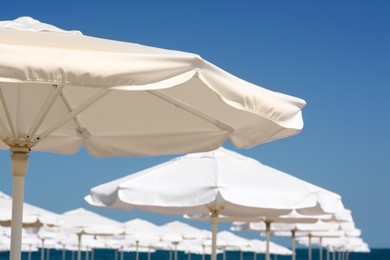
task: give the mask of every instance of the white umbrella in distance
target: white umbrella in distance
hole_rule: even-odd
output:
[[[185,240],[192,240],[190,241],[199,240],[206,240],[211,239],[211,232],[203,230],[201,230],[190,225],[179,221],[173,221],[168,223],[161,226],[160,229],[161,234],[160,235],[161,241],[171,242],[173,244],[174,252],[174,259],[177,260],[177,254],[178,246]]]
[[[137,250],[140,246],[145,248],[146,247],[148,248],[155,243],[160,241],[160,233],[161,235],[160,227],[148,221],[141,219],[133,219],[128,221],[123,224],[125,233],[125,241],[128,242],[127,246],[131,245],[135,247],[136,256],[136,260],[140,259],[139,258],[139,251]]]
[[[73,210],[63,213],[64,222],[61,228],[64,232],[73,234],[77,234],[78,238],[78,244],[79,248],[78,253],[78,260],[82,259],[81,258],[81,238],[83,234],[92,235],[116,235],[124,232],[122,223],[113,220],[102,216],[96,213],[86,210],[82,208],[77,209]]]
[[[249,147],[298,133],[303,127],[301,110],[306,103],[301,99],[268,90],[240,79],[211,64],[195,54],[85,36],[77,31],[66,31],[27,17],[23,17],[12,21],[0,21],[0,140],[0,149],[11,149],[12,164],[14,208],[11,259],[20,259],[20,248],[22,208],[24,193],[24,179],[27,169],[28,155],[31,150],[67,154],[76,153],[83,145],[90,154],[97,157],[170,154],[206,151],[217,148],[229,137],[237,147]]]
[[[234,222],[231,229],[235,231],[250,230],[255,230],[265,232],[266,236],[266,255],[269,259],[270,239],[271,231],[291,231],[292,243],[292,259],[295,260],[295,240],[296,224],[312,224],[317,222],[321,219],[331,219],[333,216],[333,214],[318,215],[306,215],[300,214],[294,210],[290,213],[286,215],[278,216],[263,217],[261,223],[260,221],[248,220],[251,222],[241,222],[244,220],[240,220],[240,222]]]
[[[57,226],[61,225],[63,222],[62,216],[53,212],[44,209],[24,202],[23,208],[24,207],[22,222],[23,227],[40,227],[44,225],[53,226],[51,225]],[[0,226],[11,226],[12,214],[12,198],[6,194],[0,191]]]
[[[137,208],[150,211],[168,214],[211,214],[213,233],[213,250],[216,250],[216,233],[219,213],[229,216],[246,217],[252,216],[277,215],[287,214],[293,209],[309,208],[318,213],[337,211],[343,209],[340,196],[325,190],[262,164],[255,160],[223,148],[211,152],[191,154],[174,159],[159,165],[111,182],[92,188],[86,199],[89,203],[96,206],[123,209],[130,209]]]

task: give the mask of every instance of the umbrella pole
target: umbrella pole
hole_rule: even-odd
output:
[[[319,255],[319,260],[323,260],[323,256],[322,245],[322,238],[321,236],[319,241],[320,243],[319,248],[320,246],[319,251],[320,257]]]
[[[44,260],[44,240],[46,239],[41,239],[41,260]]]
[[[80,260],[81,260],[81,239],[82,233],[79,233],[77,234],[78,238],[78,252],[77,259]]]
[[[62,260],[65,260],[65,245],[63,245],[62,252]]]
[[[136,260],[140,259],[139,258],[139,242],[137,239],[136,244]]]
[[[267,221],[265,222],[266,226],[266,260],[270,260],[270,230],[271,222]]]
[[[31,249],[32,245],[30,243],[29,247],[28,258],[28,260],[32,260],[31,259],[32,250]]]
[[[308,260],[312,260],[312,251],[311,238],[311,234],[309,234],[308,237],[309,244],[308,245]]]
[[[21,246],[22,224],[23,213],[24,191],[24,179],[26,175],[28,161],[28,157],[30,149],[26,144],[12,144],[10,146],[12,165],[13,187],[12,211],[11,234],[10,260],[21,260]]]
[[[295,235],[296,231],[295,230],[291,230],[292,238],[292,260],[295,260],[296,258],[296,251],[295,247],[296,247],[295,243],[296,243],[295,239]]]
[[[148,258],[146,259],[151,260],[151,246],[149,246],[148,251]]]
[[[212,251],[211,260],[216,260],[217,239],[217,235],[218,223],[219,210],[214,209],[213,208],[211,217],[212,227]]]

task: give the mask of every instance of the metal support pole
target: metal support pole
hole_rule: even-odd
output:
[[[212,224],[212,251],[211,260],[217,260],[216,258],[217,240],[218,219],[219,215],[219,211],[217,210],[212,210],[211,220]]]
[[[27,145],[16,145],[10,147],[12,164],[13,188],[12,211],[11,234],[11,241],[10,256],[10,260],[21,260],[21,248],[22,226],[23,211],[24,193],[24,183],[27,169],[28,161],[28,157],[30,149]]]

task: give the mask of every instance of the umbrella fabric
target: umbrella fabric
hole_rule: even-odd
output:
[[[256,216],[263,216],[276,210],[280,215],[290,213],[292,209],[307,208],[320,213],[337,212],[343,209],[340,196],[263,164],[255,160],[223,148],[211,152],[191,154],[173,159],[167,162],[131,175],[92,188],[86,199],[89,203],[98,206],[125,209],[131,209],[135,207],[145,210],[163,213],[190,214],[210,213],[210,208],[219,208],[224,215],[241,217]]]
[[[11,259],[20,259],[22,208],[24,193],[24,177],[26,173],[29,150],[69,154],[76,153],[83,145],[91,155],[99,157],[141,155],[158,155],[205,151],[217,148],[228,138],[238,147],[248,147],[299,133],[303,127],[301,110],[306,104],[302,99],[271,91],[240,79],[224,71],[195,54],[85,36],[76,31],[66,31],[25,16],[13,21],[0,21],[0,139],[0,149],[10,149],[12,154],[14,187],[14,205],[11,249]]]
[[[70,233],[79,234],[102,235],[113,235],[123,233],[123,228],[122,223],[113,220],[102,216],[91,211],[86,210],[82,208],[77,209],[68,211],[62,214],[64,221],[63,225],[61,227],[63,231]]]
[[[129,240],[130,244],[132,242],[137,242],[141,245],[146,246],[148,246],[154,242],[156,242],[160,240],[160,227],[152,223],[142,219],[133,219],[123,223],[124,231],[126,236],[126,240]]]
[[[79,248],[78,253],[78,260],[82,259],[81,258],[81,242],[82,235],[86,234],[91,235],[114,235],[118,234],[123,233],[122,223],[118,222],[102,216],[93,212],[86,210],[82,208],[77,209],[73,210],[63,213],[64,222],[61,228],[64,232],[76,234],[78,235],[78,244]]]
[[[24,203],[23,223],[23,227],[40,227],[44,225],[53,225],[60,226],[63,222],[62,216],[58,214],[49,211],[27,203]],[[0,191],[0,226],[11,226],[12,214],[12,198],[6,194]]]
[[[93,156],[112,156],[180,153],[218,148],[229,136],[237,147],[248,147],[298,133],[303,126],[301,112],[305,102],[301,99],[270,91],[237,78],[204,60],[195,54],[85,36],[79,33],[65,31],[24,16],[17,20],[0,22],[0,58],[1,136],[4,143],[0,143],[1,148],[6,149],[10,146],[25,144],[35,150],[68,154],[77,152],[84,145]]]
[[[168,223],[161,226],[160,230],[161,234],[161,239],[164,241],[179,241],[186,240],[207,239],[211,239],[211,234],[210,232],[205,230],[201,230],[190,225],[179,221],[174,221],[169,223]]]
[[[227,216],[248,217],[270,215],[280,215],[289,213],[294,209],[305,209],[310,212],[319,214],[344,210],[340,196],[270,167],[266,166],[255,160],[223,148],[211,152],[192,154],[176,158],[167,162],[117,180],[92,188],[86,199],[91,205],[123,209],[132,209],[136,207],[140,209],[167,214],[208,214],[212,212],[213,233],[215,234],[218,214],[221,213]]]

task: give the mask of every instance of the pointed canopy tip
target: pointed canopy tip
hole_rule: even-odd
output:
[[[54,26],[49,24],[40,22],[40,21],[28,16],[23,16],[13,20],[0,21],[0,28],[5,28],[19,30],[27,31],[40,32],[44,31],[47,32],[55,32],[59,33],[76,34],[82,35],[81,31],[73,30],[67,31]]]

